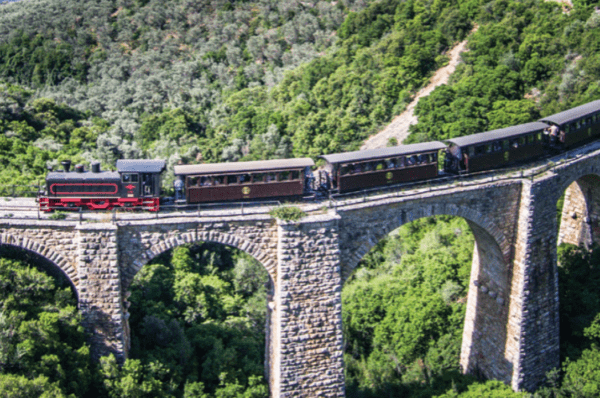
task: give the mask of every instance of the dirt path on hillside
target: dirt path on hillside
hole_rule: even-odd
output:
[[[441,68],[433,75],[428,85],[420,90],[402,114],[398,116],[383,130],[367,139],[361,148],[362,150],[369,149],[373,149],[386,147],[389,139],[395,137],[400,144],[409,134],[409,125],[417,123],[417,119],[414,115],[414,110],[417,103],[420,98],[428,95],[438,86],[446,83],[460,61],[460,54],[466,50],[467,39],[453,47],[448,54],[450,59],[448,65]],[[477,30],[477,26],[469,33],[471,34]]]

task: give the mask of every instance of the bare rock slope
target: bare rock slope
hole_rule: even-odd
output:
[[[448,54],[450,59],[448,64],[435,72],[428,85],[419,91],[403,113],[398,116],[383,130],[377,134],[369,137],[361,147],[362,150],[369,149],[373,149],[386,147],[390,138],[395,137],[400,144],[409,134],[409,125],[417,123],[417,119],[414,115],[414,110],[416,105],[420,98],[428,95],[438,86],[446,83],[460,61],[460,54],[466,50],[467,39],[453,47]],[[475,28],[471,33],[477,29]]]

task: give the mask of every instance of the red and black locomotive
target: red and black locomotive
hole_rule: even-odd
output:
[[[150,211],[159,211],[161,188],[160,175],[165,168],[165,160],[118,160],[116,166],[118,171],[101,171],[99,162],[92,163],[92,170],[86,171],[82,165],[76,165],[74,171],[70,171],[71,161],[62,162],[65,171],[50,171],[46,178],[45,194],[39,197],[40,210],[47,211],[63,208],[87,208],[91,210],[110,210],[116,207],[141,207]]]

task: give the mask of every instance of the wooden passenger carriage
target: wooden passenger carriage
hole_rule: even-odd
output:
[[[447,140],[449,145],[445,168],[448,172],[474,172],[491,169],[543,155],[547,147],[547,138],[543,131],[549,126],[541,122],[533,122],[515,126]]]
[[[331,183],[334,189],[341,193],[366,188],[436,177],[438,173],[438,151],[447,147],[443,143],[435,141],[426,143],[397,146],[393,147],[369,150],[326,155],[321,156],[327,163],[326,167],[332,179]]]
[[[212,164],[184,165],[175,165],[174,174],[184,181],[186,202],[191,204],[196,203],[256,199],[260,198],[301,197],[305,191],[306,169],[314,165],[313,159],[307,158],[288,159]]]
[[[584,142],[592,140],[600,137],[600,100],[596,100],[578,107],[571,109],[552,115],[540,119],[540,121],[558,126],[560,130],[565,133],[564,147],[572,147]]]

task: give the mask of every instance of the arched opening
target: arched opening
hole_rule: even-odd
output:
[[[461,389],[473,381],[472,376],[463,376],[461,371],[483,378],[509,382],[512,371],[507,323],[511,281],[504,254],[497,241],[486,229],[474,222],[460,217],[435,216],[414,220],[398,228],[379,241],[362,260],[359,266],[346,282],[342,291],[342,309],[345,347],[346,387],[348,397],[415,396],[441,394],[452,388]]]
[[[559,203],[559,208],[560,220],[559,227],[558,244],[566,243],[578,246],[582,245],[588,248],[594,243],[600,243],[600,176],[594,174],[590,174],[579,178],[568,186],[562,199],[562,210]]]
[[[82,324],[81,315],[77,309],[77,293],[72,283],[57,265],[37,253],[13,245],[1,244],[0,251],[0,383],[5,394],[9,394],[9,385],[18,386],[19,391],[28,396],[39,396],[43,393],[54,395],[90,396],[97,388],[93,376],[94,369]]]
[[[169,394],[196,396],[222,394],[226,391],[266,396],[268,390],[265,370],[268,366],[269,316],[267,308],[268,296],[273,294],[273,284],[265,267],[246,252],[218,243],[196,242],[175,247],[162,253],[141,268],[129,286],[127,302],[131,337],[130,362],[138,361],[143,369],[163,386],[170,386]],[[152,366],[164,369],[164,373],[153,372]],[[128,376],[121,370],[120,379]]]
[[[557,246],[560,330],[560,359],[563,366],[563,381],[560,388],[567,389],[575,394],[582,392],[581,388],[589,383],[590,375],[600,372],[597,366],[600,355],[600,293],[597,288],[600,282],[600,175],[588,174],[577,179],[568,186],[557,203],[558,236]],[[593,373],[584,374],[580,371],[584,368]]]

